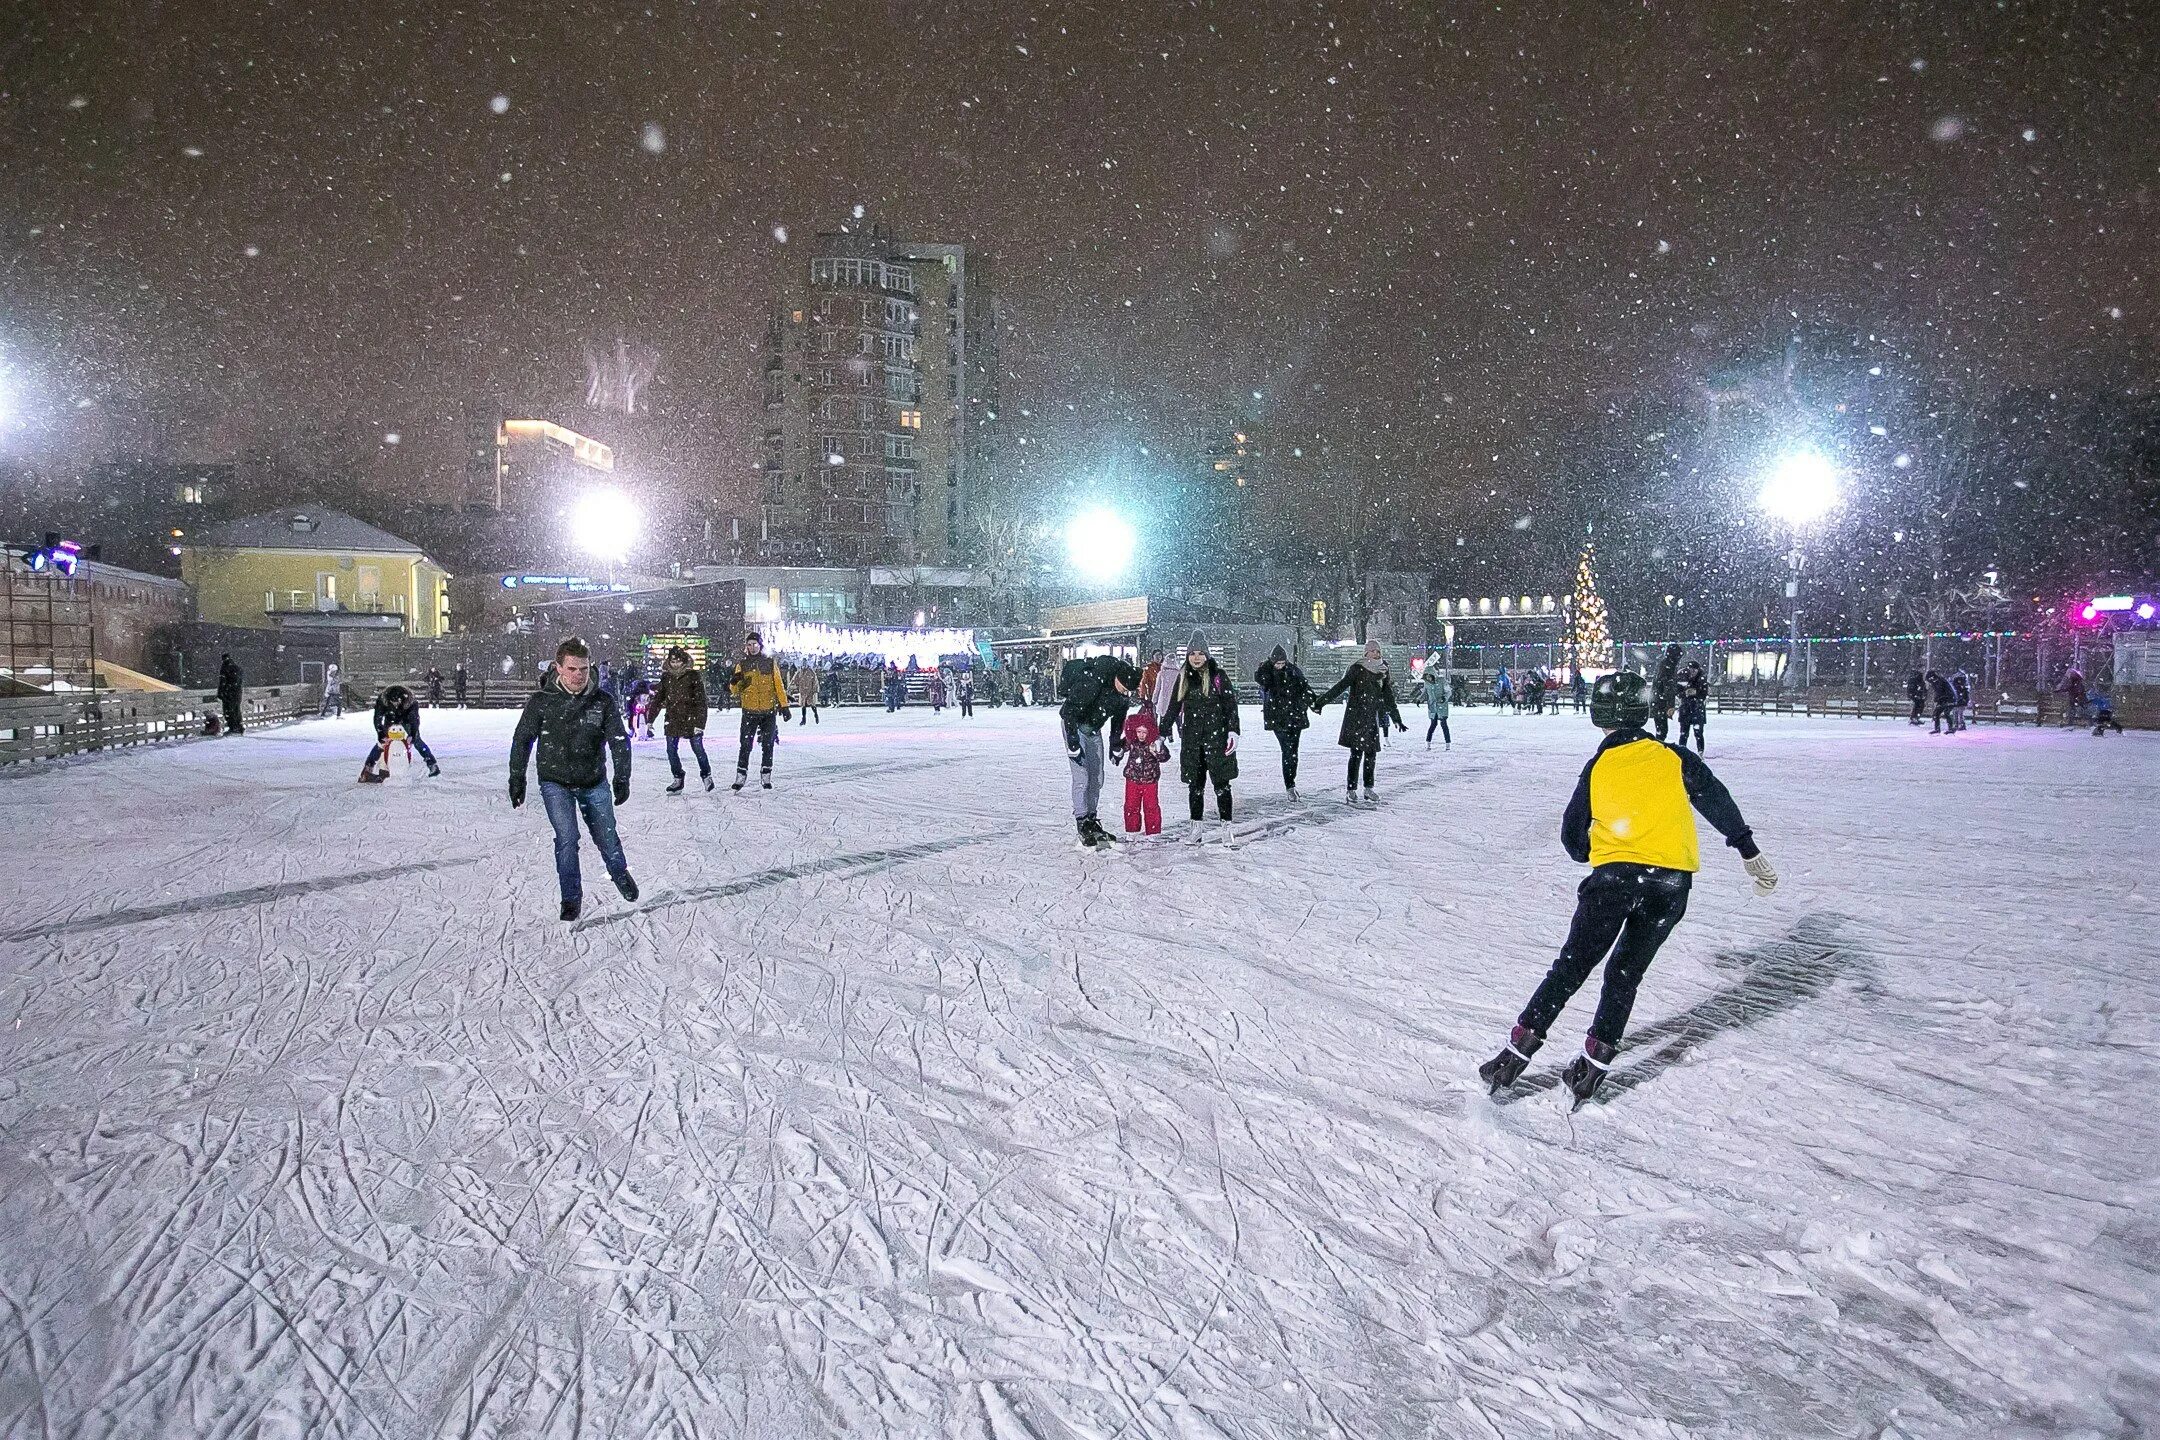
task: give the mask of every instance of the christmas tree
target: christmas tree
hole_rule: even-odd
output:
[[[1596,586],[1594,542],[1586,542],[1579,559],[1573,588],[1569,643],[1571,664],[1587,672],[1610,670],[1615,663],[1606,606]]]

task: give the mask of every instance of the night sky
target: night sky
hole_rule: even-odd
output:
[[[1500,490],[1499,506],[1533,511],[1557,431],[1624,394],[1685,392],[1795,319],[1876,337],[1903,361],[1984,388],[2086,373],[2153,336],[2160,225],[2160,21],[2150,6],[1937,4],[984,5],[33,4],[1,33],[0,343],[16,398],[0,452],[57,464],[141,452],[214,459],[281,429],[363,442],[373,477],[421,485],[462,416],[495,406],[569,413],[583,392],[585,351],[626,339],[659,355],[651,418],[614,425],[629,471],[663,485],[747,490],[763,320],[785,265],[859,206],[905,235],[980,244],[996,256],[1007,308],[1007,454],[1027,486],[1069,486],[1161,463],[1190,429],[1257,421],[1297,505],[1356,465],[1418,515]]]

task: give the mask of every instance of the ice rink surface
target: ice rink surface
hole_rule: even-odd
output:
[[[1309,800],[1290,812],[1249,706],[1239,820],[1281,819],[1233,845],[1075,849],[1052,714],[827,711],[822,727],[784,730],[778,790],[666,797],[658,743],[641,743],[622,835],[646,900],[624,907],[588,854],[586,920],[558,921],[545,816],[503,796],[509,712],[428,715],[444,775],[357,787],[364,715],[0,775],[0,1436],[744,1437],[2134,1436],[2160,1424],[2160,1023],[2160,737],[1990,728],[1947,740],[1894,723],[1713,718],[1710,754],[1785,880],[1760,901],[1711,831],[1691,911],[1649,974],[1607,1093],[1571,1117],[1551,1079],[1579,1042],[1593,995],[1569,1007],[1519,1099],[1494,1105],[1475,1078],[1563,936],[1579,871],[1558,849],[1558,813],[1597,737],[1584,719],[1457,711],[1452,752],[1398,742],[1381,757],[1379,810],[1345,810],[1333,713],[1307,734]],[[732,715],[715,715],[716,761],[732,764]]]

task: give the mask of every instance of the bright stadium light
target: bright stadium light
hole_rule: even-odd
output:
[[[1775,518],[1795,527],[1808,525],[1835,507],[1841,498],[1838,470],[1829,459],[1816,450],[1795,451],[1782,458],[1768,477],[1758,498],[1758,505]]]
[[[1135,533],[1131,525],[1120,516],[1106,509],[1094,509],[1081,513],[1067,524],[1065,536],[1069,562],[1078,573],[1088,579],[1100,582],[1114,581],[1124,575],[1132,561],[1136,545]]]
[[[581,549],[613,563],[621,563],[640,536],[643,518],[636,504],[619,490],[604,487],[586,491],[572,510],[570,518],[573,539]]]

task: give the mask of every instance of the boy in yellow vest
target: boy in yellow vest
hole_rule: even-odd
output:
[[[1609,733],[1583,772],[1565,813],[1561,840],[1571,858],[1594,866],[1581,886],[1570,932],[1558,957],[1520,1015],[1506,1046],[1478,1072],[1494,1093],[1514,1083],[1543,1042],[1547,1028],[1601,960],[1607,961],[1602,994],[1582,1052],[1569,1063],[1561,1077],[1580,1104],[1596,1093],[1612,1063],[1643,975],[1667,936],[1682,917],[1699,860],[1693,810],[1698,810],[1739,853],[1759,895],[1774,891],[1778,878],[1728,792],[1697,754],[1655,739],[1643,729],[1651,714],[1647,682],[1637,674],[1621,672],[1598,679],[1590,697],[1591,719]]]

